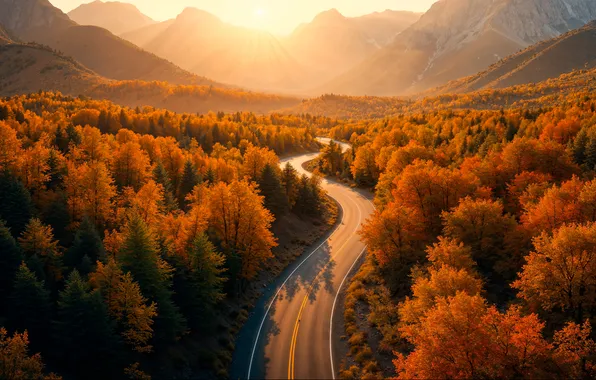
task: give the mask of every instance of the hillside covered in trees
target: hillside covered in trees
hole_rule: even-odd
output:
[[[132,80],[111,80],[99,75],[72,58],[45,46],[32,43],[26,44],[14,43],[2,44],[0,38],[0,53],[2,57],[0,64],[0,96],[19,95],[39,91],[51,91],[73,96],[85,96],[101,100],[106,99],[131,107],[148,105],[178,112],[196,112],[205,113],[212,110],[230,112],[247,111],[265,113],[299,104],[299,99],[295,97],[253,92],[216,84],[203,83],[188,85],[178,85],[167,82]]]
[[[596,315],[596,99],[593,93],[573,90],[556,95],[563,101],[555,103],[543,98],[540,107],[493,110],[454,109],[419,112],[414,108],[400,116],[346,122],[327,130],[329,137],[350,141],[354,148],[343,154],[331,145],[322,152],[320,170],[375,189],[377,212],[365,224],[361,235],[371,251],[366,262],[350,284],[345,306],[346,331],[351,356],[343,363],[342,378],[372,378],[396,376],[402,378],[593,378],[596,374],[596,335],[592,328]]]
[[[445,93],[440,89],[423,93],[412,97],[349,96],[330,94],[304,100],[299,104],[283,111],[289,114],[299,114],[306,113],[344,119],[369,119],[395,116],[401,114],[412,114],[437,110],[465,109],[486,110],[498,110],[504,108],[522,108],[537,109],[546,105],[556,105],[566,103],[569,94],[592,94],[596,89],[596,68],[575,70],[537,83],[531,83],[502,88],[479,89],[475,91],[464,93],[451,92]]]
[[[167,378],[190,375],[225,377],[234,330],[249,306],[244,297],[255,285],[261,272],[282,260],[285,247],[276,248],[280,237],[273,232],[290,217],[303,219],[308,223],[320,223],[327,209],[325,197],[317,178],[299,177],[290,165],[280,169],[278,155],[316,149],[313,126],[331,122],[324,118],[305,118],[276,115],[259,116],[249,113],[192,115],[160,110],[123,108],[112,103],[78,99],[50,93],[43,93],[0,100],[0,303],[5,306],[0,313],[0,378],[124,378]]]

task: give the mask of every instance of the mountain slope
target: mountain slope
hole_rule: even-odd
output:
[[[335,9],[318,14],[310,23],[300,25],[290,36],[283,41],[288,51],[299,61],[305,65],[314,68],[320,76],[315,79],[321,80],[339,72],[347,71],[390,42],[400,32],[412,24],[419,18],[418,14],[407,12],[398,12],[388,11],[355,18],[345,17]]]
[[[419,20],[423,13],[419,13],[404,11],[399,11],[387,10],[383,12],[375,12],[364,16],[356,17],[351,19],[365,34],[379,46],[385,46],[392,42],[395,36]]]
[[[353,94],[388,95],[415,93],[443,84],[451,80],[477,73],[504,57],[542,40],[549,39],[582,25],[596,17],[596,2],[592,0],[440,0],[413,25],[398,35],[392,43],[349,72],[335,79],[325,87],[325,91]]]
[[[575,70],[588,69],[596,67],[596,20],[583,27],[565,34],[557,38],[551,39],[534,45],[521,52],[506,58],[493,65],[489,69],[472,76],[451,82],[446,85],[431,91],[431,93],[457,93],[473,91],[486,88],[502,88],[517,85],[540,82]]]
[[[87,67],[99,74],[109,78],[122,80],[129,79],[166,81],[176,84],[217,84],[205,78],[197,76],[183,70],[169,62],[145,51],[101,28],[92,26],[80,26],[58,9],[54,7],[46,0],[0,0],[0,22],[9,28],[24,41],[34,41],[51,47],[73,57]]]
[[[173,24],[175,21],[174,19],[165,21],[141,27],[137,29],[121,34],[120,37],[138,46],[142,47],[148,44]]]
[[[138,106],[150,106],[169,109],[176,112],[193,112],[224,111],[228,112],[245,111],[264,113],[298,104],[301,101],[297,98],[250,92],[234,89],[216,88],[209,86],[177,86],[162,82],[126,81],[113,81],[100,76],[71,58],[60,54],[43,45],[13,43],[0,46],[0,96],[20,95],[40,91],[58,91],[66,95],[77,96],[82,95],[97,99],[107,99],[122,105],[133,107]]]
[[[304,69],[292,58],[275,37],[268,33],[242,28],[227,24],[207,12],[192,8],[187,8],[163,31],[142,47],[155,54],[166,58],[186,69],[226,83],[232,83],[247,87],[274,91],[300,88]]]
[[[104,2],[97,0],[91,3],[83,4],[68,13],[70,19],[81,25],[90,25],[102,27],[117,35],[144,27],[148,25],[156,24],[156,22],[142,13],[132,4],[117,2]]]
[[[0,47],[0,92],[2,96],[28,93],[40,90],[46,90],[59,91],[65,94],[80,94],[86,92],[91,86],[107,81],[71,58],[58,54],[46,47],[34,44],[9,44]]]

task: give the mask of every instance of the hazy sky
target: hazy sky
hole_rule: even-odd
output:
[[[336,8],[346,16],[355,16],[387,9],[397,10],[426,11],[436,0],[124,0],[122,1],[135,4],[142,12],[156,20],[161,21],[174,17],[186,7],[194,7],[206,10],[216,15],[223,20],[230,23],[258,28],[281,34],[287,34],[302,22],[308,22],[318,13],[327,9]],[[91,2],[91,0],[49,0],[52,4],[68,12],[83,3]]]

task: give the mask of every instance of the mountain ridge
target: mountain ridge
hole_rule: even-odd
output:
[[[471,75],[484,69],[502,58],[544,39],[556,37],[565,31],[571,30],[596,17],[596,2],[584,0],[439,0],[414,24],[399,34],[389,46],[381,50],[347,73],[336,78],[323,87],[324,92],[378,95],[400,95],[417,93],[461,77]]]
[[[91,25],[101,27],[108,30],[114,34],[118,35],[138,29],[145,26],[155,24],[154,20],[144,14],[133,4],[115,1],[104,2],[100,0],[96,0],[90,3],[85,3],[74,9],[67,14],[71,19],[80,25]]]

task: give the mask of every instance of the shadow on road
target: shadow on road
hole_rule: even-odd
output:
[[[235,350],[230,372],[230,379],[246,379],[257,334],[262,323],[259,339],[256,345],[250,378],[264,378],[270,361],[266,356],[265,349],[273,337],[283,333],[292,335],[287,326],[293,326],[293,321],[286,325],[286,331],[282,331],[278,323],[274,318],[278,309],[284,308],[296,297],[304,297],[308,291],[309,302],[314,302],[321,288],[330,293],[333,293],[333,269],[336,263],[330,259],[331,246],[326,241],[313,255],[306,259],[312,251],[306,251],[302,258],[289,266],[265,291],[254,308],[244,326],[237,337]],[[263,318],[271,303],[271,307],[264,322]],[[277,299],[273,299],[277,292]],[[288,279],[292,272],[295,273]]]

